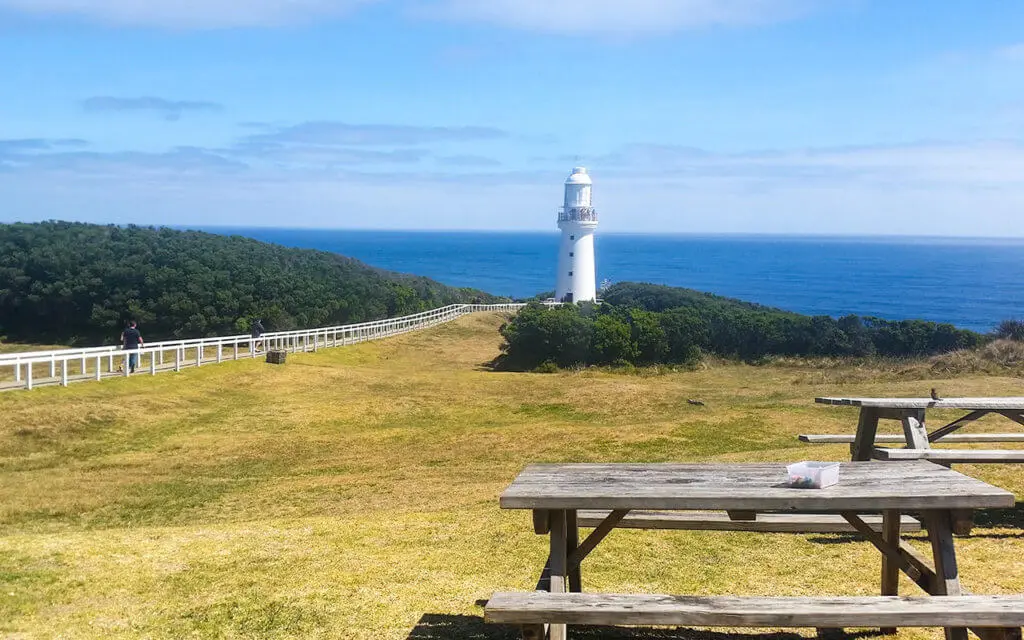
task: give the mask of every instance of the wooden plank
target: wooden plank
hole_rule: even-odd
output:
[[[580,562],[572,559],[574,554],[578,551],[579,543],[579,528],[577,515],[577,511],[568,509],[565,513],[566,523],[566,545],[568,578],[568,590],[572,592],[582,592],[582,583]]]
[[[881,596],[899,596],[899,585],[900,563],[895,561],[887,555],[883,554],[881,574]],[[883,524],[881,534],[884,544],[898,548],[900,541],[900,512],[893,510],[888,510],[883,513]],[[896,633],[896,627],[882,628],[882,633],[890,635]]]
[[[1020,411],[999,411],[998,413],[1003,416],[1008,418],[1019,424],[1024,425],[1024,414]]]
[[[906,573],[909,578],[927,591],[934,582],[934,573],[926,565],[922,566],[904,553],[899,546],[895,546],[886,542],[881,535],[873,530],[864,523],[857,514],[847,512],[843,515],[852,526],[881,552],[883,556],[888,558],[902,570]]]
[[[938,409],[942,408],[976,410],[1013,410],[1024,411],[1024,397],[974,397],[944,398],[940,400],[934,400],[930,397],[918,398],[893,398],[821,397],[814,399],[816,403],[837,406],[874,407],[879,408],[902,409]]]
[[[564,510],[553,510],[550,516],[549,579],[549,593],[554,594],[564,593],[566,589],[567,568],[566,521]],[[567,640],[567,630],[565,624],[550,624],[549,629],[549,640]],[[545,620],[520,621],[522,622],[533,623],[553,622]]]
[[[617,528],[645,529],[739,531],[783,533],[852,533],[856,531],[841,515],[829,514],[794,514],[758,513],[755,521],[737,521],[720,512],[694,511],[632,511],[616,524]],[[609,516],[609,511],[582,510],[578,512],[580,527],[597,527]],[[912,517],[904,515],[900,520],[902,532],[914,532],[922,530],[921,522]],[[882,530],[882,516],[869,515],[860,517],[875,530]]]
[[[980,443],[1003,442],[1024,442],[1024,433],[975,433],[973,434],[955,434],[941,437],[941,443]],[[854,440],[854,435],[824,434],[802,434],[797,437],[801,442],[813,444],[852,444]],[[875,442],[888,444],[905,443],[905,437],[900,435],[882,434],[875,436]]]
[[[962,596],[954,544],[951,516],[947,511],[934,511],[923,514],[932,548],[936,575],[933,595],[948,596],[947,601],[956,600]],[[967,625],[959,626],[941,625],[945,627],[945,636],[947,640],[967,640]]]
[[[540,592],[494,593],[485,609],[485,621],[490,623],[533,624],[548,622],[560,624],[786,628],[791,627],[925,627],[948,626],[1009,627],[1024,625],[1024,596],[903,597],[889,596],[861,597],[783,597],[687,596],[652,594],[556,594]]]
[[[922,410],[913,411],[913,415],[906,415],[902,418],[901,422],[906,440],[909,447],[913,449],[930,449],[927,431],[925,427],[925,412]]]
[[[625,510],[619,510],[608,513],[604,516],[584,542],[570,552],[568,560],[570,568],[579,566],[582,561],[619,523],[629,512]],[[577,521],[579,526],[589,526],[582,524],[583,520],[580,516],[583,512],[578,512]]]
[[[732,510],[727,512],[728,517],[732,520],[737,521],[755,521],[757,515],[755,511],[745,510]]]
[[[984,450],[962,449],[906,449],[884,448],[879,447],[874,449],[873,456],[876,460],[893,461],[924,460],[937,462],[954,463],[1024,463],[1024,450]]]
[[[539,509],[532,512],[533,527],[536,534],[543,535],[548,534],[550,530],[550,511]]]
[[[985,410],[976,410],[959,419],[952,422],[934,431],[928,435],[928,441],[933,442],[941,440],[947,443],[949,435],[970,423],[983,417],[992,412]]]
[[[859,415],[858,425],[854,442],[851,449],[852,456],[851,460],[862,461],[870,460],[870,453],[874,445],[879,419],[878,411],[868,408],[862,408]]]
[[[842,463],[839,484],[822,490],[793,488],[786,485],[787,476],[785,465],[773,463],[660,464],[539,464],[527,466],[501,495],[500,507],[520,509],[736,510],[833,513],[845,511],[866,512],[894,509],[909,512],[926,509],[1010,508],[1016,503],[1012,493],[959,473],[922,461],[901,463],[856,462]]]

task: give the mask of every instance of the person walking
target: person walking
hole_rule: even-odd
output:
[[[253,351],[262,351],[263,341],[259,339],[264,331],[264,328],[261,322],[261,319],[255,319],[251,325],[251,337],[253,338],[252,347]]]
[[[131,321],[128,326],[121,335],[121,338],[124,350],[134,352],[129,354],[128,362],[129,374],[134,373],[138,363],[139,355],[137,352],[144,344],[141,334],[137,328],[137,322]]]

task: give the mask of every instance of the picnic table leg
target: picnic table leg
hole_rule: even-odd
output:
[[[929,449],[930,445],[927,431],[925,425],[925,410],[911,410],[902,417],[901,422],[908,448],[917,449]]]
[[[883,554],[882,560],[881,595],[886,596],[899,596],[899,583],[900,565],[888,556]],[[900,532],[901,514],[899,510],[883,510],[882,538],[890,546],[898,547],[900,543]],[[881,633],[891,635],[897,632],[897,628],[882,628]]]
[[[866,461],[871,460],[879,421],[879,415],[878,411],[870,407],[861,407],[855,440],[851,448],[853,461]]]
[[[566,553],[569,558],[579,545],[579,534],[577,510],[566,510]],[[568,591],[578,593],[582,591],[581,578],[581,564],[578,563],[568,570]]]
[[[952,525],[952,514],[947,511],[931,511],[923,514],[927,523],[928,535],[932,546],[936,575],[933,595],[940,596],[958,596],[962,595],[956,559]],[[948,640],[967,640],[967,628],[945,628],[945,635]]]
[[[567,549],[566,512],[562,510],[551,510],[550,515],[550,585],[549,589],[551,593],[566,593],[567,563]],[[549,640],[567,640],[567,626],[563,624],[552,624],[549,628]]]

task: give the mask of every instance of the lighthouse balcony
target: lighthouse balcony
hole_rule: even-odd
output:
[[[580,206],[582,207],[560,208],[558,212],[558,222],[598,222],[596,209],[588,206]]]

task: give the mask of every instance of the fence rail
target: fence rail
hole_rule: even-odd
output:
[[[411,315],[369,322],[304,330],[268,332],[257,338],[247,335],[237,335],[150,343],[137,350],[125,350],[117,345],[71,349],[0,354],[0,369],[13,368],[13,382],[0,382],[0,390],[23,389],[32,390],[35,386],[59,384],[65,386],[74,381],[101,380],[105,377],[130,376],[129,358],[134,355],[137,359],[136,374],[147,372],[152,375],[162,371],[179,371],[183,368],[254,357],[267,350],[276,349],[294,352],[304,352],[359,343],[424,329],[454,320],[465,315],[478,312],[517,311],[526,305],[521,303],[500,304],[457,304]],[[43,367],[48,376],[39,376],[38,367]]]

